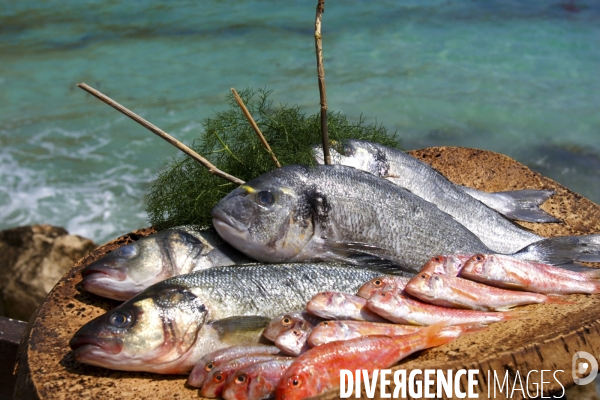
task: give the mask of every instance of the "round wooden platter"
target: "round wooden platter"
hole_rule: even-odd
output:
[[[18,362],[15,399],[78,399],[82,398],[113,399],[173,398],[182,399],[198,399],[198,391],[185,386],[186,377],[114,371],[80,364],[73,360],[68,345],[69,340],[80,326],[119,304],[83,292],[78,285],[81,279],[80,272],[86,265],[118,247],[154,232],[151,227],[121,237],[97,249],[80,261],[58,283],[31,319],[21,344]],[[519,308],[526,311],[526,318],[493,324],[486,330],[463,336],[449,344],[420,353],[401,363],[396,369],[479,369],[478,384],[475,389],[485,399],[488,392],[488,372],[495,371],[503,378],[508,370],[510,387],[518,372],[523,378],[532,370],[564,370],[556,375],[561,385],[547,373],[544,378],[544,393],[561,392],[561,386],[572,387],[571,362],[576,351],[585,351],[596,356],[600,353],[600,295],[573,295],[566,298],[573,304],[533,305]],[[440,147],[409,152],[414,156],[426,161],[454,182],[488,191],[498,191],[522,189],[552,189],[556,194],[544,204],[543,209],[564,222],[548,224],[522,223],[525,227],[543,236],[576,235],[600,233],[600,207],[579,195],[507,157],[496,153],[466,148]],[[533,395],[540,380],[539,374],[530,378],[529,393]],[[339,390],[323,394],[321,398],[338,398]],[[516,390],[513,398],[523,397],[524,392]],[[466,379],[462,379],[462,388],[466,388]]]

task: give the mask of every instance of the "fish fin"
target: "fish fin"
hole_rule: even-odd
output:
[[[571,264],[574,262],[600,262],[600,235],[586,235],[582,236],[562,236],[543,239],[533,243],[512,255],[517,258],[523,260],[535,261],[559,266],[563,264]]]
[[[218,333],[220,338],[223,339],[229,335],[233,335],[242,332],[262,330],[267,326],[270,321],[270,318],[262,316],[233,316],[223,319],[214,321],[210,324],[215,328]]]
[[[564,304],[576,304],[576,302],[567,300],[565,296],[558,295],[552,294],[548,294],[550,295],[546,295],[547,299],[544,303]]]
[[[503,320],[504,321],[506,321],[518,319],[526,319],[530,318],[530,316],[528,312],[524,310],[516,310],[514,311],[502,312]]]
[[[595,280],[600,279],[600,268],[589,267],[579,264],[572,263],[570,264],[564,264],[560,265],[560,268],[571,271],[585,274],[586,278],[590,280]]]
[[[449,326],[448,326],[447,322],[440,322],[422,329],[416,334],[423,334],[426,338],[426,346],[427,348],[440,346],[450,342],[457,338],[459,334],[455,335],[451,334],[448,330]]]
[[[509,191],[497,192],[483,192],[476,189],[466,187],[462,187],[463,191],[467,194],[510,219],[529,222],[549,223],[561,221],[538,207],[554,194],[554,190],[536,190],[530,189]]]
[[[384,274],[391,275],[399,275],[412,277],[417,271],[409,267],[403,266],[383,257],[373,254],[373,253],[384,250],[376,246],[363,243],[353,242],[347,242],[328,240],[324,240],[323,247],[329,259],[355,265],[363,266],[375,269]]]

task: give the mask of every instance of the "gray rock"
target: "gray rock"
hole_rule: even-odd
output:
[[[0,232],[0,315],[15,319],[27,321],[59,279],[80,259],[87,254],[97,246],[89,239],[74,235],[70,235],[65,229],[48,225],[36,225],[13,228]]]

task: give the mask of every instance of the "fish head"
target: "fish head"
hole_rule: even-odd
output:
[[[373,295],[378,292],[382,290],[386,284],[385,277],[378,277],[371,280],[366,283],[358,290],[357,295],[362,298],[369,299]]]
[[[445,274],[453,276],[457,276],[464,263],[470,258],[470,256],[460,255],[436,255],[429,260],[423,267],[420,272],[423,272]]]
[[[276,399],[289,400],[303,399],[315,396],[320,393],[323,389],[321,382],[321,376],[315,367],[309,364],[305,366],[299,363],[295,368],[294,363],[286,372],[279,382],[276,391]]]
[[[497,264],[495,269],[494,266],[491,262],[487,262],[494,256],[492,255],[480,254],[475,254],[467,261],[461,271],[461,273],[468,277],[469,276],[492,277],[502,274],[504,268],[499,268]]]
[[[173,230],[169,229],[144,238],[116,249],[105,256],[91,263],[82,270],[82,287],[87,291],[105,297],[123,301],[127,300],[134,296],[153,284],[173,276],[188,272],[185,268],[192,264],[187,261],[193,259],[195,254],[205,253],[213,247],[183,230]]]
[[[181,363],[193,352],[194,346],[207,315],[207,308],[193,293],[178,287],[168,287],[155,290],[150,289],[101,316],[97,317],[80,328],[69,342],[75,360],[82,363],[111,369],[131,371],[142,371],[162,373],[182,373],[188,370],[181,370]]]
[[[263,333],[264,337],[274,342],[279,335],[284,332],[288,330],[293,328],[295,324],[299,321],[303,321],[302,312],[298,310],[298,312],[285,313],[273,318],[269,324],[265,329]]]
[[[307,194],[307,172],[309,167],[294,165],[280,168],[266,173],[235,189],[221,200],[212,210],[214,227],[223,239],[243,253],[259,261],[270,262],[283,262],[292,258],[302,251],[315,233],[313,222],[313,209],[319,205],[320,198],[311,192]]]
[[[305,349],[307,339],[313,327],[305,321],[298,321],[293,327],[293,328],[282,333],[278,336],[275,342],[276,346],[287,354],[294,356],[299,356]]]
[[[224,367],[226,368],[215,368],[209,372],[201,387],[200,394],[203,397],[214,398],[220,396],[228,380],[233,374],[236,369]]]
[[[406,289],[409,294],[415,293],[419,293],[419,298],[424,297],[428,299],[436,299],[444,290],[444,284],[440,274],[432,273],[420,272],[408,282]]]
[[[253,375],[248,373],[246,369],[239,370],[241,371],[236,371],[233,375],[228,381],[222,393],[223,394],[223,398],[239,400],[244,400],[250,398],[249,393],[251,389],[251,383],[253,383],[254,379]]]

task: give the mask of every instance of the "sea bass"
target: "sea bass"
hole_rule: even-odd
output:
[[[273,317],[287,310],[301,309],[312,296],[322,290],[356,291],[363,282],[381,274],[382,270],[339,264],[307,264],[297,263],[274,265],[257,264],[217,267],[171,278],[154,285],[118,307],[89,322],[79,329],[70,342],[74,357],[79,362],[113,369],[177,374],[189,372],[202,356],[218,349],[234,345],[254,344],[258,342],[265,327]]]
[[[438,324],[407,335],[390,337],[386,336],[367,336],[340,342],[332,342],[310,349],[295,360],[282,377],[276,390],[276,400],[284,400],[302,399],[315,396],[340,384],[340,369],[357,370],[370,370],[388,368],[409,355],[417,351],[447,343],[458,337],[444,334],[444,325]]]
[[[214,231],[191,226],[182,226],[175,228],[167,229],[140,239],[133,243],[121,247],[85,267],[82,271],[83,280],[81,284],[86,291],[105,297],[122,301],[127,300],[153,284],[174,276],[218,266],[222,266],[252,262],[249,258],[237,251],[222,240]]]
[[[453,183],[430,166],[402,151],[374,143],[357,140],[346,140],[341,146],[341,154],[333,150],[332,163],[350,166],[384,178],[426,200],[436,205],[443,211],[451,215],[479,238],[493,251],[506,254],[513,253],[531,244],[544,238],[517,226],[495,211],[481,202],[484,196],[490,197],[494,195],[462,187]],[[539,204],[552,194],[552,191],[540,191],[539,201],[528,201],[531,197],[532,191],[527,191],[525,204],[514,201],[509,194],[496,195],[496,197],[504,196],[512,207],[519,203],[523,208],[512,208],[521,219],[536,222],[560,222],[538,208]]]
[[[361,264],[361,257],[370,256],[376,259],[384,259],[398,265],[409,276],[414,275],[429,258],[437,254],[469,254],[494,252],[470,231],[436,206],[386,180],[356,169],[340,165],[325,165],[314,167],[291,165],[268,172],[237,188],[220,201],[212,210],[214,226],[223,239],[250,257],[267,262],[342,261]],[[579,260],[587,261],[600,260],[600,240],[594,245],[592,236],[561,237],[542,240],[527,247],[514,255],[524,259],[563,263]]]

